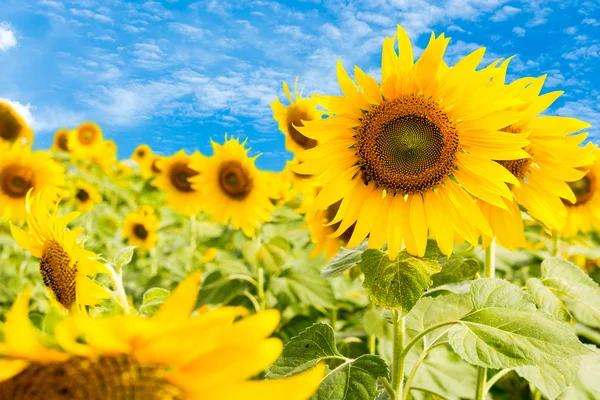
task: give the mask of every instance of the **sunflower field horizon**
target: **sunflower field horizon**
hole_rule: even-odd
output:
[[[600,27],[600,5],[591,2],[454,0],[403,2],[276,2],[36,0],[30,3],[8,0],[0,6],[0,186],[0,400],[180,400],[422,400],[471,399],[600,400],[600,84],[597,62]]]

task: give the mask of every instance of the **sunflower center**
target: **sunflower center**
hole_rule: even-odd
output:
[[[341,204],[341,200],[331,205],[327,208],[325,217],[326,217],[328,223],[332,221],[335,217],[339,209]],[[349,241],[355,229],[356,223],[354,223],[339,236],[339,237],[344,243],[345,246]],[[337,231],[341,223],[342,222],[338,222],[330,226],[333,232]]]
[[[71,265],[71,258],[61,244],[55,240],[47,240],[44,245],[40,262],[40,272],[44,283],[53,293],[60,304],[69,310],[76,300],[76,275],[77,269],[76,264]]]
[[[219,174],[219,182],[222,189],[228,197],[238,200],[242,200],[250,194],[253,188],[253,182],[244,167],[238,161],[230,161],[222,164]]]
[[[140,224],[136,224],[133,228],[133,231],[136,237],[143,240],[147,239],[149,233],[148,232],[144,225]]]
[[[33,178],[33,172],[28,168],[24,166],[16,164],[12,164],[0,171],[0,191],[11,198],[21,198],[25,197],[27,193],[33,186],[34,179]]]
[[[183,398],[183,391],[164,378],[165,367],[149,364],[144,364],[127,355],[103,356],[96,358],[72,357],[66,361],[43,364],[39,363],[32,363],[21,373],[7,380],[0,383],[0,398],[28,400],[38,399],[55,400],[69,399],[76,400],[98,400],[102,399],[123,400],[177,400]]]
[[[88,145],[93,144],[96,138],[96,130],[92,128],[88,127],[84,127],[79,130],[78,135],[80,142],[84,145]]]
[[[140,158],[144,158],[146,154],[145,150],[141,149],[140,148],[137,152],[137,156]]]
[[[89,194],[86,190],[82,189],[78,189],[76,196],[76,197],[80,202],[84,203],[90,199],[90,195]]]
[[[21,128],[21,126],[19,122],[6,106],[0,104],[0,138],[10,142],[14,142],[19,136]]]
[[[357,153],[364,183],[367,184],[372,181],[389,192],[405,194],[417,193],[431,190],[452,174],[455,167],[456,157],[459,147],[459,141],[456,126],[436,102],[415,95],[407,95],[383,103],[364,115],[361,125],[357,129]]]
[[[68,151],[68,135],[66,132],[62,132],[58,134],[57,141],[57,145],[60,149],[64,151]]]
[[[158,159],[154,159],[151,164],[151,169],[154,174],[159,174],[163,171],[158,167]]]
[[[172,184],[175,188],[181,192],[192,192],[194,191],[190,182],[189,183],[189,178],[198,175],[198,172],[188,167],[189,162],[177,162],[171,169],[170,176],[170,180]]]
[[[574,204],[567,200],[563,199],[563,203],[568,206],[578,206],[586,203],[591,200],[595,193],[597,184],[595,175],[590,171],[584,177],[577,181],[573,182],[567,182],[576,197],[576,201]]]
[[[304,149],[310,149],[316,147],[317,141],[313,139],[309,138],[305,136],[300,132],[296,128],[296,126],[300,127],[304,126],[301,120],[307,121],[312,119],[306,112],[295,107],[291,106],[288,112],[287,125],[287,129],[289,134],[292,139],[296,143]]]

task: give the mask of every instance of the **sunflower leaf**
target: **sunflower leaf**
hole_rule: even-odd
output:
[[[152,316],[169,296],[171,292],[169,290],[155,287],[147,290],[143,295],[142,303],[140,307],[140,313],[148,317]]]
[[[479,271],[479,264],[477,260],[471,259],[466,259],[461,257],[453,256],[448,259],[443,258],[440,262],[442,270],[431,277],[433,282],[433,287],[460,282],[473,278]]]
[[[572,318],[569,312],[565,306],[552,290],[544,285],[543,282],[536,278],[529,278],[526,283],[526,288],[533,298],[538,308],[562,321],[570,322]]]
[[[120,250],[116,255],[114,259],[114,264],[119,268],[129,264],[132,260],[135,248],[137,248],[134,246],[129,246]]]
[[[587,347],[591,349],[591,353],[581,358],[579,371],[576,377],[568,388],[560,397],[561,400],[583,400],[596,399],[600,398],[600,350],[594,346],[588,345]]]
[[[311,266],[305,265],[304,268],[296,267],[285,270],[282,274],[271,281],[270,287],[270,291],[278,300],[282,306],[293,304],[300,304],[328,308],[335,307],[335,297],[332,286],[330,281],[322,278],[319,274],[318,269]]]
[[[518,375],[522,377],[532,384],[543,393],[546,398],[552,400],[567,390],[568,387],[577,375],[579,368],[580,358],[572,358],[566,360],[562,359],[548,363],[530,366],[523,366],[515,369]]]
[[[566,359],[583,355],[589,352],[579,341],[571,329],[553,317],[537,309],[530,296],[515,285],[500,279],[479,279],[472,283],[470,291],[473,308],[471,312],[460,318],[460,324],[453,327],[448,333],[450,345],[466,362],[489,368],[508,368],[554,362],[558,359]]]
[[[376,303],[386,308],[396,308],[401,310],[402,315],[406,315],[414,306],[431,284],[431,276],[440,271],[441,268],[437,261],[437,255],[432,258],[423,258],[415,257],[404,251],[400,252],[394,261],[389,260],[387,253],[377,250],[370,249],[362,253],[361,268],[365,276],[363,286],[372,297]]]
[[[342,248],[340,250],[326,265],[321,272],[321,277],[330,277],[341,273],[351,268],[360,263],[363,252],[367,249],[367,242],[365,241],[358,246],[352,249]]]

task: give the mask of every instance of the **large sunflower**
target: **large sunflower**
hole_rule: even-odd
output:
[[[299,131],[296,127],[302,127],[304,121],[320,120],[323,113],[317,109],[317,100],[309,98],[302,98],[302,95],[297,92],[297,78],[294,84],[294,97],[292,97],[287,83],[283,81],[283,86],[284,92],[289,101],[289,106],[282,105],[278,97],[271,105],[273,115],[278,124],[280,131],[286,135],[286,148],[290,151],[297,153],[307,149],[314,148],[317,144],[317,140],[306,136]]]
[[[97,124],[90,122],[84,122],[77,128],[69,132],[68,143],[70,149],[77,158],[88,159],[95,157],[97,154],[102,152],[105,148],[103,144],[103,132]]]
[[[95,187],[86,183],[80,181],[75,184],[75,192],[73,198],[75,203],[77,207],[80,212],[88,212],[92,210],[96,204],[102,203],[102,197]]]
[[[150,250],[154,248],[158,240],[157,232],[159,228],[159,221],[153,209],[148,206],[142,206],[137,210],[128,214],[123,223],[122,235],[127,240],[130,245],[133,245],[145,250]]]
[[[192,182],[192,178],[198,175],[200,170],[195,168],[191,163],[191,158],[182,150],[171,157],[163,159],[157,166],[161,172],[152,182],[153,185],[165,191],[167,205],[177,211],[185,215],[189,216],[197,214],[204,199],[201,191],[193,187]],[[194,154],[195,159],[203,157],[199,152]]]
[[[62,186],[65,181],[65,172],[63,167],[51,158],[51,154],[40,151],[33,151],[28,147],[16,142],[14,144],[0,143],[0,181],[0,217],[17,221],[22,221],[26,219],[26,195],[31,189],[35,192],[45,188]]]
[[[410,40],[402,28],[398,26],[399,57],[394,49],[395,37],[384,40],[381,85],[357,67],[354,74],[360,90],[355,85],[338,61],[337,73],[343,96],[320,96],[317,101],[333,116],[322,120],[307,122],[297,129],[306,136],[319,141],[318,146],[303,153],[300,166],[295,169],[300,174],[313,175],[313,182],[323,186],[313,205],[315,209],[324,209],[341,200],[341,204],[333,222],[341,222],[335,234],[340,235],[356,223],[348,247],[354,247],[369,235],[369,247],[379,249],[387,240],[390,259],[395,257],[403,244],[412,255],[424,256],[428,236],[435,238],[443,254],[451,254],[454,242],[463,238],[473,245],[478,245],[479,231],[492,235],[491,229],[474,201],[473,196],[504,208],[504,200],[513,198],[506,182],[518,185],[518,180],[504,168],[492,160],[512,160],[530,157],[522,148],[528,144],[525,134],[512,134],[499,130],[519,120],[521,114],[504,109],[521,102],[502,86],[490,86],[488,75],[476,69],[486,49],[476,50],[449,69],[442,60],[449,38],[433,36],[418,61],[414,62]]]
[[[20,295],[8,314],[5,329],[5,343],[0,343],[0,355],[5,356],[0,361],[0,398],[30,400],[43,398],[49,400],[69,399],[78,400],[152,400],[181,399],[224,400],[228,399],[305,400],[316,391],[325,372],[325,366],[320,364],[310,370],[290,378],[275,380],[250,380],[276,360],[282,351],[281,340],[268,337],[277,326],[280,317],[276,310],[270,310],[248,317],[245,309],[237,307],[219,308],[191,316],[199,288],[199,276],[194,274],[182,282],[151,319],[131,315],[92,320],[84,316],[68,317],[55,328],[56,348],[49,348],[38,338],[41,334],[35,330],[27,316],[29,292]]]
[[[68,143],[69,137],[69,129],[61,128],[55,132],[54,137],[53,144],[51,150],[55,152],[61,152],[68,153],[70,152]]]
[[[4,142],[13,143],[18,142],[25,145],[31,146],[33,139],[33,132],[25,121],[8,102],[0,101],[0,142]]]
[[[231,223],[232,229],[240,229],[248,236],[253,236],[259,223],[270,221],[270,212],[274,207],[270,200],[271,190],[264,176],[260,174],[255,165],[256,156],[251,158],[247,154],[249,150],[245,148],[245,143],[240,143],[238,139],[226,139],[223,145],[211,141],[214,153],[212,157],[193,156],[192,168],[202,172],[190,180],[194,189],[200,192],[203,199],[203,210],[212,215],[213,219],[224,225]]]
[[[27,218],[28,232],[16,226],[11,223],[11,233],[20,246],[31,253],[35,257],[40,259],[40,271],[43,281],[59,304],[67,310],[71,311],[76,310],[77,306],[94,305],[99,303],[103,299],[111,297],[106,290],[88,277],[100,273],[106,272],[106,267],[97,260],[97,255],[92,252],[83,249],[83,240],[79,238],[83,232],[82,227],[71,230],[67,229],[68,224],[78,217],[79,212],[72,212],[63,216],[59,216],[55,190],[44,190],[33,196],[28,195],[27,204]]]
[[[595,157],[591,147],[579,147],[580,143],[586,138],[587,134],[571,135],[590,126],[588,123],[572,118],[557,116],[539,116],[563,93],[559,91],[539,95],[546,76],[538,78],[525,78],[514,81],[507,87],[524,103],[509,108],[521,114],[520,119],[504,127],[502,131],[517,134],[527,132],[530,143],[524,149],[531,157],[515,160],[498,161],[519,180],[520,186],[512,188],[516,201],[511,204],[505,199],[506,208],[502,209],[485,202],[480,202],[480,206],[492,228],[499,243],[510,250],[526,246],[521,213],[518,204],[522,205],[530,215],[551,230],[557,231],[563,229],[567,216],[567,210],[563,203],[575,202],[576,198],[568,184],[582,178],[585,172],[577,168],[590,164]],[[505,62],[494,79],[497,84],[504,85]],[[484,247],[491,239],[484,237]]]

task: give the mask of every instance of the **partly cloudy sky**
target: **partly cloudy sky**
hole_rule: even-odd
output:
[[[268,103],[283,95],[281,81],[293,82],[297,75],[304,93],[339,94],[335,76],[335,63],[339,56],[349,71],[354,63],[377,77],[380,73],[381,46],[384,37],[394,35],[396,23],[404,26],[417,48],[425,48],[431,30],[453,37],[446,56],[449,63],[483,45],[489,48],[485,61],[516,55],[509,71],[512,77],[548,74],[545,91],[562,90],[566,93],[554,104],[551,112],[581,118],[593,124],[590,134],[600,138],[600,4],[597,0],[579,1],[547,0],[315,0],[283,1],[247,0],[229,1],[207,0],[0,0],[0,99],[10,99],[37,131],[37,147],[48,147],[57,128],[74,127],[86,119],[99,122],[107,137],[118,142],[121,157],[127,157],[138,143],[144,142],[160,153],[169,154],[181,148],[210,153],[209,137],[220,141],[226,133],[248,138],[254,153],[260,152],[259,167],[279,170],[290,156],[285,152],[283,136],[278,132]]]

